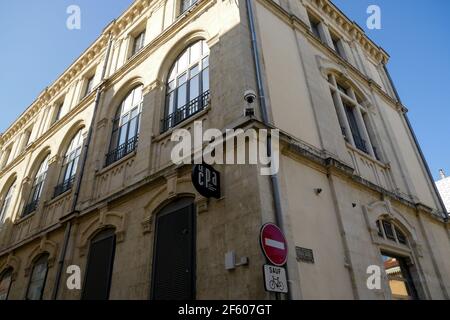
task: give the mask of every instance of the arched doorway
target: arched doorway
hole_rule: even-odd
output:
[[[196,261],[195,254],[196,250],[195,237],[196,233],[195,228],[195,206],[192,198],[182,198],[171,203],[159,211],[156,216],[152,280],[151,298],[155,300],[191,300],[195,299],[195,275]]]

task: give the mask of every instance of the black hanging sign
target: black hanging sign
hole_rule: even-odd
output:
[[[198,164],[193,167],[192,178],[193,184],[197,191],[203,196],[207,198],[214,198],[218,199],[221,198],[220,181],[220,173],[211,166],[207,164]]]

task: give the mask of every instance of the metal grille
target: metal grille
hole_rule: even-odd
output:
[[[207,107],[209,103],[210,91],[208,90],[198,97],[192,100],[186,105],[178,109],[174,112],[162,120],[162,132],[164,132],[175,126],[188,118],[201,111]]]
[[[27,216],[32,213],[36,210],[39,202],[39,199],[32,201],[25,206],[23,212],[23,217]]]
[[[154,300],[191,300],[195,298],[195,236],[193,222],[193,205],[189,206],[170,213],[159,215],[156,222],[156,240],[154,258],[154,268],[152,288],[152,295]]]
[[[138,136],[135,136],[129,140],[125,143],[121,145],[116,149],[112,151],[106,155],[106,166],[108,166],[121,159],[128,155],[136,150],[138,143]]]
[[[296,247],[296,256],[298,261],[301,261],[309,263],[314,263],[314,259],[313,250],[311,249],[304,248],[300,247]]]
[[[70,179],[63,182],[55,187],[54,196],[54,198],[64,193],[72,188],[75,178],[75,176],[74,176],[70,178]]]

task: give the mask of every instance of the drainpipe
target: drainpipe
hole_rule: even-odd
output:
[[[449,218],[447,213],[446,208],[435,183],[430,169],[419,143],[410,121],[406,113],[402,113],[409,129],[419,153],[421,159],[425,167],[426,171],[436,195],[442,211],[443,215],[442,215],[445,222],[447,222]],[[383,67],[396,97],[399,103],[402,103],[398,92],[392,79],[387,67],[383,62]]]
[[[257,82],[258,96],[259,94],[260,111],[262,116],[263,122],[266,126],[270,125],[267,108],[265,92],[262,77],[261,65],[260,61],[259,54],[253,10],[251,0],[246,0],[249,27],[251,36],[252,50]],[[270,176],[271,185],[275,211],[275,223],[286,233],[284,229],[283,215],[281,203],[281,195],[279,179],[277,174],[275,174]],[[288,300],[292,300],[292,291],[288,290]],[[289,275],[288,268],[286,268],[286,274],[289,286]],[[270,137],[269,139],[269,149],[270,147]]]
[[[101,82],[96,91],[96,95],[94,105],[94,109],[87,137],[83,147],[84,151],[79,171],[80,175],[76,182],[74,197],[72,202],[70,214],[76,213],[76,208],[79,198],[83,178],[87,161],[90,142],[92,141],[93,129],[102,92],[102,83],[105,79],[108,62],[112,45],[112,33],[109,34],[108,46],[102,71]],[[54,288],[51,299],[56,301],[60,285],[64,263],[70,237],[72,226],[72,221],[70,218],[66,225],[63,246],[59,257],[57,273]]]

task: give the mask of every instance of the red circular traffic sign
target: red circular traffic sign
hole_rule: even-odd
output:
[[[287,242],[283,233],[277,225],[269,223],[264,225],[261,229],[260,238],[260,243],[263,251],[268,260],[274,265],[280,267],[285,265],[287,261],[288,248],[287,247]]]

